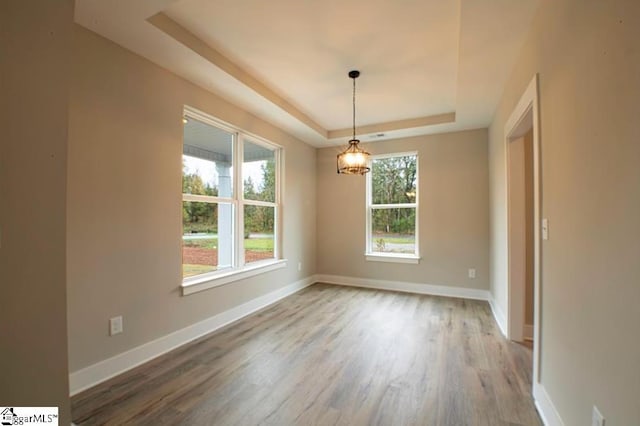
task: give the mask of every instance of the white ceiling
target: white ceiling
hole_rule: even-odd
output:
[[[366,141],[483,127],[489,125],[510,71],[530,25],[539,0],[271,0],[136,0],[76,0],[76,22],[219,95],[293,134],[308,143],[319,147],[345,143],[351,124],[351,82],[346,73],[353,68],[362,71],[357,83],[357,121],[360,137]]]

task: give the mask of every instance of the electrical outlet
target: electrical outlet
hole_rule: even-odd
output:
[[[302,263],[300,262],[298,262],[298,271],[301,271],[302,269]]]
[[[110,336],[124,332],[123,331],[123,317],[121,316],[116,316],[118,317],[114,317],[109,320],[109,330]]]
[[[468,277],[471,279],[475,279],[476,277],[476,269],[474,268],[469,268],[468,271]]]
[[[600,412],[598,408],[594,405],[593,407],[592,416],[592,426],[605,426],[605,420],[603,416]]]

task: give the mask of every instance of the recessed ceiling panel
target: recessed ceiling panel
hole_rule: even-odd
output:
[[[351,69],[359,69],[362,73],[357,82],[357,108],[358,124],[364,125],[455,112],[460,15],[459,1],[425,0],[418,1],[358,0],[353,1],[247,0],[183,0],[170,5],[164,13],[213,48],[222,53],[246,71],[280,94],[326,129],[339,129],[351,126],[351,82],[346,73]]]

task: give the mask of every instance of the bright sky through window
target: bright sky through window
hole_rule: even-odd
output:
[[[183,157],[186,170],[184,171],[188,174],[191,173],[196,173],[201,176],[204,182],[217,187],[218,185],[218,175],[214,167],[210,167],[212,162],[198,158],[185,155]],[[250,177],[255,185],[262,185],[263,175],[261,167],[267,162],[261,161],[245,163],[244,166],[244,173]]]

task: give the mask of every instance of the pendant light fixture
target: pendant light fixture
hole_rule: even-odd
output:
[[[360,72],[356,70],[353,70],[348,73],[349,77],[353,79],[353,135],[351,140],[349,140],[349,147],[337,156],[337,170],[338,174],[356,174],[363,175],[370,171],[369,162],[369,153],[359,148],[358,145],[361,142],[356,138],[355,115],[356,110],[355,108],[356,80],[359,76]]]

